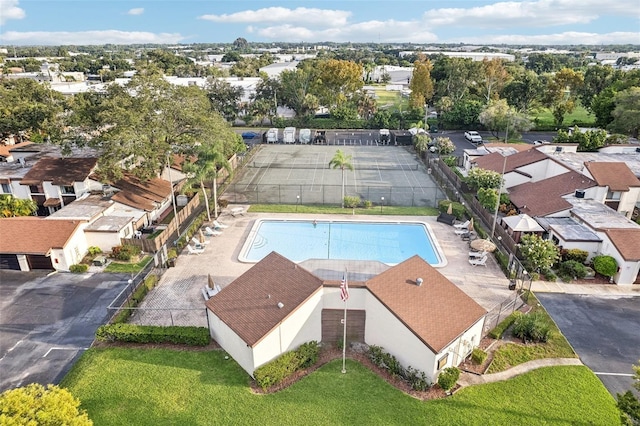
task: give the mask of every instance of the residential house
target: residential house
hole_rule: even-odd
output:
[[[585,170],[585,174],[594,179],[602,190],[595,199],[602,202],[609,207],[630,219],[635,208],[640,199],[640,180],[633,173],[625,163],[621,162],[584,162]]]
[[[587,260],[591,260],[595,256],[600,254],[600,250],[602,239],[589,228],[570,217],[537,217],[536,220],[541,227],[545,230],[546,235],[542,235],[546,239],[552,240],[559,249],[580,249],[588,252]]]
[[[160,178],[154,178],[144,181],[129,173],[125,173],[122,178],[112,183],[111,186],[117,191],[111,196],[111,200],[127,206],[132,207],[147,212],[146,216],[138,221],[135,225],[138,228],[145,226],[159,219],[163,213],[168,211],[172,204],[172,186],[170,182]]]
[[[435,381],[439,372],[446,367],[459,365],[480,341],[486,311],[435,269],[417,255],[363,282],[350,282],[347,318],[347,341],[357,341],[380,346],[397,358],[402,365],[424,371],[429,381]],[[322,280],[307,270],[273,251],[216,295],[206,302],[211,335],[250,375],[260,366],[307,341],[315,340],[330,343],[342,338],[341,321],[345,306],[340,297],[339,282]]]
[[[91,181],[89,177],[97,166],[97,158],[85,157],[78,157],[74,158],[40,158],[21,179],[20,185],[28,188],[29,197],[38,204],[38,216],[47,216],[91,190]]]
[[[83,231],[86,222],[75,220],[56,220],[31,216],[27,217],[0,218],[0,269],[9,269],[26,271],[37,269],[68,271],[71,265],[80,263],[88,248]]]

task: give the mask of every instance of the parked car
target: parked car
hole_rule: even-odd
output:
[[[482,138],[480,134],[476,131],[466,131],[464,134],[465,139],[475,144],[482,143]]]
[[[551,144],[550,143],[550,142],[545,140],[536,140],[532,143],[535,145]]]
[[[259,133],[252,131],[246,131],[241,134],[241,135],[243,139],[252,139],[257,138],[261,135]]]

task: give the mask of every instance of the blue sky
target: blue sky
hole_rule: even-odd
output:
[[[640,1],[633,0],[431,1],[358,0],[276,1],[265,0],[243,1],[194,1],[152,0],[142,1],[116,0],[0,0],[0,45],[24,45],[166,43],[194,43],[213,42],[230,43],[239,37],[258,42],[395,42],[497,44],[640,44]]]

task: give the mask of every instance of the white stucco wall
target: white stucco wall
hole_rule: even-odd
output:
[[[617,211],[623,214],[630,219],[634,210],[635,205],[640,199],[640,186],[635,188],[630,188],[629,191],[621,193],[620,203],[618,207]]]
[[[214,313],[207,309],[210,334],[212,338],[246,371],[252,373],[254,369],[253,364],[253,353],[251,348],[241,339],[237,336],[235,332],[216,316]]]
[[[126,238],[132,234],[131,225],[129,225],[118,232],[85,231],[88,248],[93,246],[98,247],[104,252],[111,252],[113,247],[121,245],[121,238]]]
[[[435,368],[437,356],[392,314],[369,292],[366,299],[366,305],[367,317],[365,329],[365,342],[370,345],[376,345],[382,347],[388,353],[396,357],[404,367],[410,366],[425,373],[430,382],[435,382],[436,374]]]
[[[482,318],[453,341],[436,356],[435,364],[433,366],[434,371],[436,371],[435,376],[437,379],[437,374],[445,368],[454,366],[455,367],[459,366],[464,360],[479,343],[482,337],[482,333],[484,322],[484,318]],[[438,369],[438,361],[446,354],[448,354],[447,362]]]
[[[87,241],[84,232],[86,224],[79,226],[69,239],[64,247],[61,249],[54,248],[51,252],[51,259],[53,267],[57,270],[68,271],[70,266],[81,262],[88,249]]]
[[[309,300],[297,309],[262,340],[253,347],[254,369],[276,358],[284,353],[295,349],[303,343],[314,340],[320,342],[321,336],[322,289],[319,289]],[[253,369],[248,373],[253,374]]]
[[[614,283],[621,285],[629,285],[633,284],[637,276],[640,266],[640,262],[636,261],[626,261],[618,251],[613,243],[609,239],[606,233],[600,231],[596,231],[596,234],[603,240],[599,254],[612,256],[617,262],[619,267],[619,271],[614,277]]]

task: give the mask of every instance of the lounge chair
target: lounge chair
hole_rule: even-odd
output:
[[[483,251],[470,251],[469,253],[469,257],[474,258],[481,258],[487,255],[487,252]]]
[[[487,255],[486,255],[481,258],[477,259],[469,259],[469,263],[474,267],[479,265],[484,266],[486,266],[486,264],[488,257]]]
[[[212,229],[211,228],[207,226],[204,230],[203,232],[205,236],[217,236],[222,235],[222,232]]]
[[[453,226],[458,229],[467,229],[470,223],[470,220],[468,220],[462,223],[454,224]]]
[[[224,229],[229,227],[230,226],[221,223],[216,220],[213,221],[214,229]]]
[[[237,208],[233,208],[230,210],[230,214],[234,217],[238,216],[239,215],[243,216],[245,212],[245,209],[242,207],[235,207]]]
[[[455,234],[458,235],[462,235],[469,234],[472,232],[468,230],[470,229],[465,228],[459,229],[454,230]]]
[[[206,241],[202,242],[197,238],[194,236],[193,238],[192,236],[192,241],[196,248],[204,248],[205,245],[209,244],[209,241]]]
[[[204,252],[204,248],[195,248],[188,244],[186,246],[189,253],[190,254],[196,254],[198,255]]]

